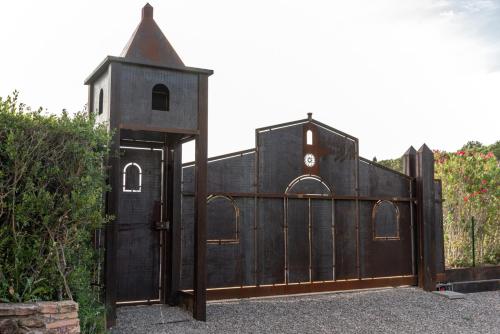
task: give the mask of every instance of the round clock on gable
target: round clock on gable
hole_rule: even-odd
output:
[[[304,162],[307,167],[312,167],[314,166],[316,161],[315,160],[315,156],[313,154],[309,153],[304,156]]]

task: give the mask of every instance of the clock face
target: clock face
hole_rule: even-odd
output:
[[[315,164],[315,156],[313,154],[309,153],[304,156],[304,162],[307,167],[313,167]]]

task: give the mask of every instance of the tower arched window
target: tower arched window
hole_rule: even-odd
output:
[[[103,89],[100,89],[99,95],[98,108],[98,113],[100,116],[103,112]]]
[[[161,84],[158,84],[153,87],[152,94],[152,109],[154,110],[165,111],[169,111],[170,98],[168,89],[165,85]]]
[[[142,170],[140,166],[136,163],[131,162],[126,165],[123,170],[123,192],[141,192],[142,186]]]

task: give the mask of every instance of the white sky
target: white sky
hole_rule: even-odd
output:
[[[469,140],[478,140],[489,145],[500,138],[500,0],[373,0],[315,1],[255,0],[249,1],[219,0],[152,0],[156,21],[187,66],[211,68],[216,72],[209,80],[209,156],[254,147],[254,128],[305,118],[307,112],[312,112],[314,118],[359,138],[361,155],[370,159],[375,156],[379,159],[398,157],[412,144],[417,149],[425,142],[433,149],[456,150]],[[71,112],[81,110],[87,99],[87,90],[82,82],[106,55],[119,55],[140,20],[140,10],[146,1],[61,1],[18,0],[0,2],[0,96],[5,96],[17,89],[23,102],[34,107],[43,106],[54,114],[65,108]],[[191,147],[185,155],[185,161],[193,158]]]

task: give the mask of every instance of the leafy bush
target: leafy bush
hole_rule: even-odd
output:
[[[435,152],[435,166],[436,178],[442,179],[444,204],[443,204],[445,251],[446,265],[451,266],[470,266],[472,262],[472,241],[471,237],[472,219],[474,219],[474,227],[476,255],[476,262],[483,264],[500,264],[500,169],[499,164],[493,152],[481,145],[469,145],[470,143],[456,153]]]
[[[5,302],[26,302],[31,301],[73,299],[79,303],[81,327],[84,333],[94,333],[103,331],[104,307],[99,301],[100,293],[97,283],[101,255],[94,249],[92,239],[94,232],[106,222],[103,213],[103,194],[106,189],[103,163],[108,151],[109,135],[104,127],[96,125],[93,118],[82,112],[71,117],[65,112],[60,116],[46,116],[41,109],[34,111],[17,102],[17,92],[12,97],[0,98],[0,301]]]
[[[476,141],[470,141],[458,151],[453,153],[441,151],[434,151],[435,165],[435,179],[442,179],[443,191],[443,217],[446,266],[457,267],[472,266],[472,217],[474,217],[475,225],[476,262],[480,264],[500,264],[500,205],[499,201],[500,191],[500,140],[488,147]],[[402,172],[402,158],[379,161],[379,164]]]

